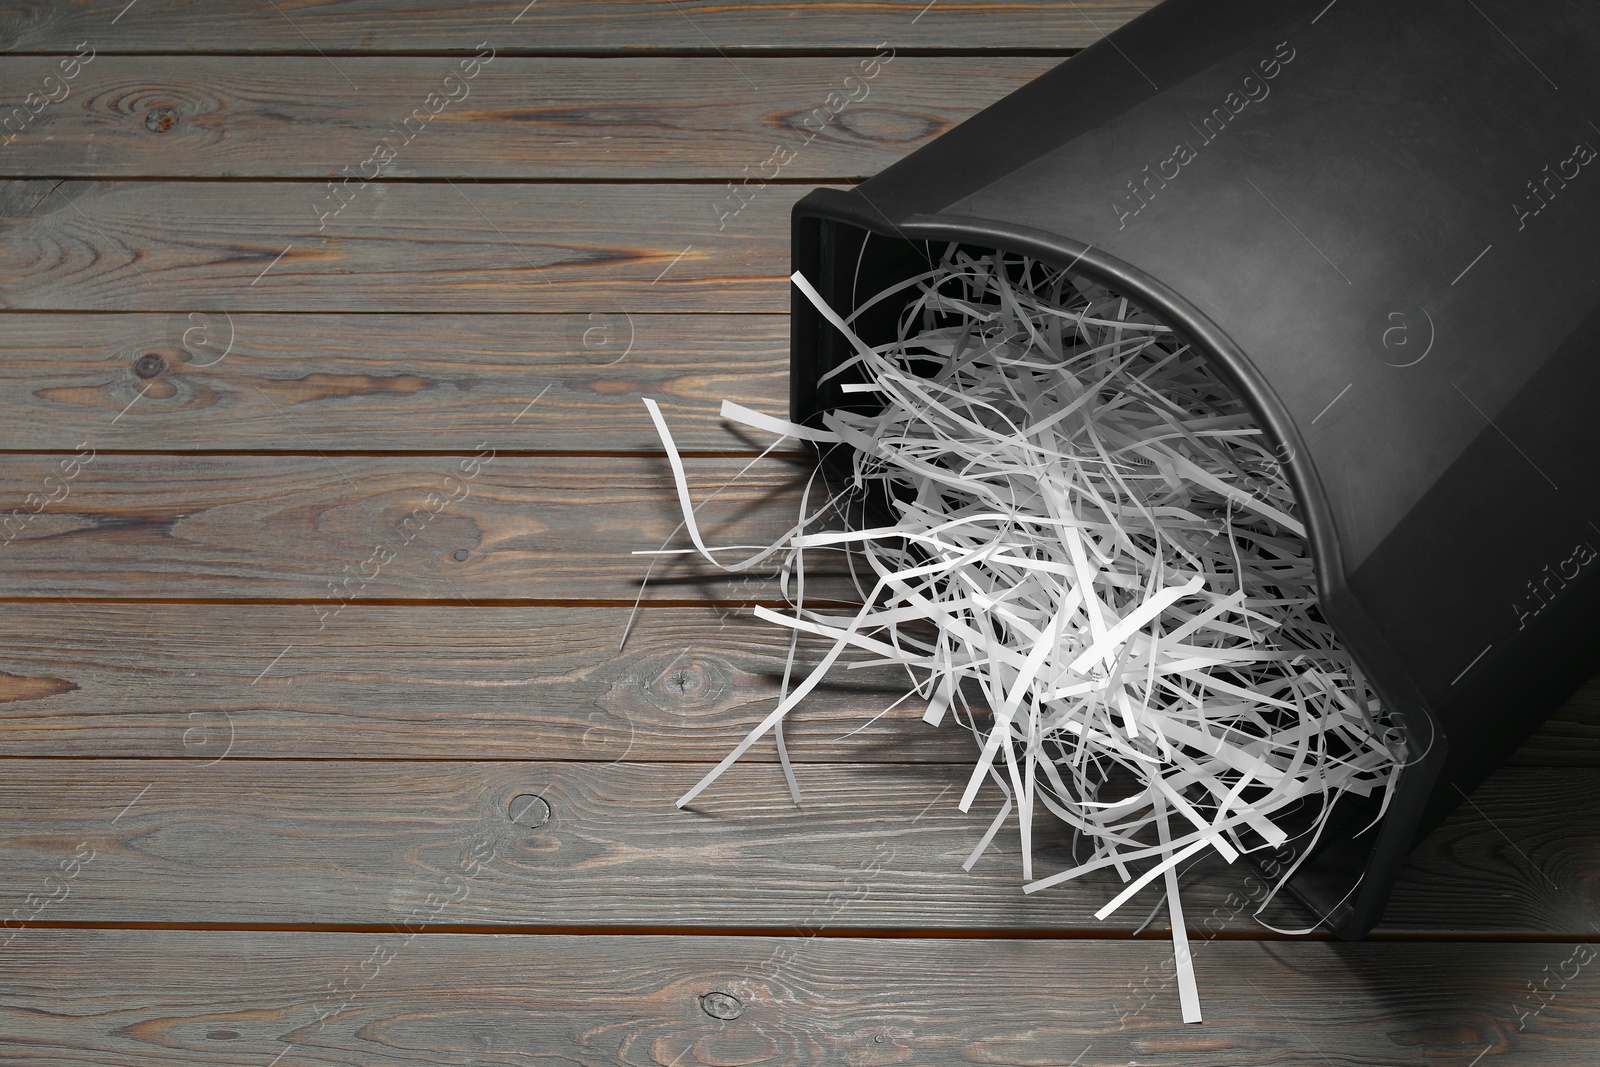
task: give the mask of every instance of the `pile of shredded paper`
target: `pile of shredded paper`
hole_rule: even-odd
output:
[[[1342,793],[1388,796],[1402,752],[1384,746],[1377,698],[1318,610],[1313,562],[1282,463],[1246,408],[1197,353],[1159,321],[1105,287],[1022,257],[950,246],[928,272],[893,287],[841,318],[798,272],[792,280],[856,351],[836,371],[851,407],[822,415],[823,428],[803,427],[725,403],[724,415],[760,430],[849,450],[849,484],[806,495],[795,527],[777,544],[733,562],[701,539],[681,462],[657,406],[646,401],[668,453],[690,537],[707,560],[730,571],[778,562],[791,611],[755,610],[764,620],[834,642],[812,673],[785,691],[778,706],[678,803],[686,804],[770,730],[801,701],[849,647],[908,670],[931,725],[951,717],[975,733],[981,749],[958,804],[967,811],[985,780],[996,781],[1007,801],[973,856],[974,861],[1015,807],[1028,893],[1110,867],[1127,884],[1096,913],[1103,920],[1156,878],[1164,879],[1185,1021],[1201,1019],[1178,893],[1178,866],[1210,848],[1231,864],[1242,853],[1281,846],[1291,833],[1313,839]],[[859,610],[807,606],[803,592],[807,555],[844,552],[861,593]],[[1047,813],[1077,833],[1077,865],[1048,873],[1033,869],[1034,822]],[[869,347],[851,328],[862,310],[890,297],[907,302],[896,341]]]

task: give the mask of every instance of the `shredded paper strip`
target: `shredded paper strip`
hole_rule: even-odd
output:
[[[694,551],[728,571],[777,561],[791,610],[754,609],[763,620],[833,642],[819,662],[763,721],[678,802],[684,806],[775,727],[822,679],[848,648],[906,669],[930,725],[953,719],[974,733],[980,750],[958,804],[966,812],[987,780],[1007,798],[968,867],[1014,810],[1020,832],[1024,890],[1032,893],[1109,867],[1126,885],[1095,914],[1103,920],[1154,881],[1164,885],[1173,931],[1183,1019],[1201,1021],[1178,893],[1179,867],[1209,848],[1231,864],[1242,854],[1317,835],[1341,794],[1389,796],[1403,752],[1385,747],[1378,701],[1318,610],[1313,562],[1284,466],[1250,413],[1200,356],[1161,322],[1105,287],[1020,256],[949,246],[927,272],[884,291],[843,319],[798,272],[792,280],[856,352],[834,372],[849,403],[808,428],[725,403],[723,415],[757,430],[847,451],[848,479],[821,492],[815,479],[790,533],[762,551],[708,546],[700,534],[682,464],[658,408],[646,400],[668,454]],[[857,580],[858,610],[806,606],[803,576],[820,553],[842,553]],[[1035,824],[1046,816],[1071,828],[1077,862],[1065,870],[1035,870]],[[895,341],[871,347],[852,328],[861,312],[889,298],[906,301]]]

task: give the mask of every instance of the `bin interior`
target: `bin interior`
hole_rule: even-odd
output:
[[[1284,869],[1300,862],[1282,888],[1310,911],[1308,918],[1347,938],[1361,937],[1377,920],[1382,908],[1358,908],[1357,894],[1377,848],[1382,793],[1342,796],[1316,836],[1311,833],[1321,804],[1304,804],[1276,813],[1274,819],[1291,837],[1284,846],[1245,854],[1272,885],[1282,878]],[[798,219],[794,263],[840,316],[849,317],[859,305],[892,286],[935,269],[947,243],[883,235],[836,219]],[[791,418],[817,426],[822,412],[843,409],[872,413],[876,406],[871,393],[844,393],[841,385],[864,380],[854,367],[823,382],[823,378],[854,354],[848,340],[797,299],[794,308],[791,393]],[[915,285],[866,309],[851,325],[865,343],[875,346],[895,341],[906,305],[917,295]],[[820,462],[842,473],[851,466],[846,445],[820,449]],[[1402,742],[1408,764],[1428,755],[1432,740],[1407,736]],[[881,521],[889,511],[878,501],[868,512]],[[997,249],[972,245],[973,254],[990,253]],[[1227,381],[1227,368],[1215,367]],[[1137,294],[1123,294],[1138,303]]]

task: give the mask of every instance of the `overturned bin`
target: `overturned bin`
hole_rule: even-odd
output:
[[[1379,696],[1405,764],[1388,811],[1376,829],[1357,835],[1374,810],[1355,803],[1337,815],[1285,887],[1341,937],[1360,938],[1378,922],[1404,856],[1600,665],[1600,566],[1600,458],[1589,408],[1600,392],[1600,130],[1584,116],[1600,113],[1600,14],[1554,4],[1239,0],[1169,0],[855,189],[813,191],[792,212],[793,266],[840,315],[927,266],[948,243],[1023,254],[1078,274],[1139,303],[1199,350],[1244,401],[1284,459],[1315,560],[1320,608]],[[791,414],[798,423],[863,401],[826,374],[852,355],[850,344],[799,290],[793,297]],[[864,311],[852,324],[869,346],[890,339],[899,309],[891,299]]]

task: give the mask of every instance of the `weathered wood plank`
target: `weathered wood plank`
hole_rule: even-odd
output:
[[[750,200],[733,220],[724,219],[726,188],[718,185],[369,183],[342,202],[333,200],[324,182],[56,182],[0,181],[0,307],[89,310],[367,311],[785,312],[789,302],[789,209],[810,187],[773,184]]]
[[[1600,750],[1600,677],[1590,680],[1523,745],[1509,757],[1508,762],[1523,765],[1556,766],[1592,765],[1590,753]]]
[[[257,52],[476,51],[482,41],[502,51],[591,53],[598,50],[655,51],[869,49],[886,40],[897,48],[991,49],[996,48],[1065,49],[1085,46],[1153,5],[1153,0],[1080,0],[1069,5],[1040,0],[1001,4],[916,0],[850,0],[818,6],[803,0],[760,0],[732,5],[685,0],[674,7],[643,0],[546,0],[444,7],[422,0],[358,0],[338,3],[247,0],[222,7],[200,0],[134,7],[125,0],[100,0],[64,5],[41,0],[10,0],[0,12],[0,51],[69,51],[86,38],[101,52]]]
[[[742,612],[712,608],[644,608],[637,617],[624,649],[617,650],[631,612],[626,608],[482,608],[353,604],[329,627],[317,632],[318,608],[310,605],[114,604],[12,603],[0,617],[0,733],[4,756],[175,757],[210,760],[223,753],[254,758],[573,759],[717,760],[774,705],[788,646],[785,633]],[[867,726],[867,720],[904,694],[904,675],[885,670],[837,670],[788,718],[789,753],[796,762],[971,761],[971,742],[961,730],[925,728],[914,700]],[[1600,766],[1600,685],[1597,678],[1507,761],[1516,766]],[[807,641],[800,647],[796,678],[817,660],[820,644]],[[745,759],[774,760],[773,747],[760,744]]]
[[[967,874],[960,863],[979,840],[999,798],[985,795],[969,816],[956,811],[957,775],[943,765],[812,765],[798,769],[804,803],[792,805],[779,770],[770,764],[737,765],[690,811],[675,811],[673,801],[708,769],[708,764],[416,763],[249,761],[229,758],[205,767],[200,761],[7,760],[0,784],[0,857],[15,876],[0,893],[0,916],[7,915],[83,840],[95,854],[63,898],[34,921],[380,923],[402,920],[479,841],[491,843],[496,856],[476,882],[479,892],[436,919],[440,924],[599,925],[787,928],[830,910],[828,897],[849,883],[862,895],[825,925],[877,928],[1059,928],[1094,924],[1089,915],[1113,890],[1109,881],[1024,898],[1011,839]],[[509,821],[514,797],[541,794],[553,814],[549,825],[532,830]],[[1142,902],[1120,918],[1123,929],[1136,925],[1149,905]]]
[[[641,398],[658,399],[686,449],[746,449],[769,444],[720,419],[720,402],[727,398],[781,417],[788,404],[788,317],[782,316],[638,315],[612,310],[577,315],[297,315],[208,312],[88,315],[54,312],[10,313],[0,332],[0,450],[73,450],[89,438],[102,450],[474,450],[486,440],[501,450],[661,450]]]
[[[957,58],[875,55],[748,59],[736,69],[721,57],[578,59],[345,58],[338,66],[362,89],[355,93],[321,57],[99,57],[63,83],[56,58],[0,58],[0,116],[21,108],[28,121],[0,153],[0,174],[99,177],[520,178],[749,179],[746,196],[769,179],[856,180],[875,173],[1057,64],[1059,57]],[[48,76],[58,102],[45,104],[37,91]]]
[[[633,552],[662,548],[682,521],[666,459],[497,456],[492,445],[468,457],[186,456],[99,455],[15,456],[7,464],[0,535],[15,537],[0,548],[0,597],[304,598],[322,603],[320,613],[306,609],[306,630],[314,633],[323,611],[332,625],[342,604],[388,597],[470,603],[511,600],[635,601],[651,561]],[[714,543],[772,543],[796,521],[801,488],[814,469],[809,459],[767,459],[733,482],[748,459],[686,460],[696,502],[705,501],[699,521]],[[659,557],[646,599],[742,602],[775,598],[779,592],[763,571],[725,577],[687,556]],[[840,589],[824,569],[810,571],[807,588],[821,594]],[[286,446],[299,440],[292,419],[283,420]]]
[[[370,758],[717,760],[775,705],[788,648],[787,633],[746,614],[716,609],[644,608],[619,653],[629,609],[393,607],[354,604],[322,632],[312,605],[35,604],[10,604],[0,620],[0,752],[7,756],[187,757]],[[921,706],[909,702],[870,725],[870,719],[904,694],[904,675],[883,669],[837,671],[788,718],[789,753],[795,762],[972,760],[972,741],[960,729],[933,729],[920,721]],[[806,641],[800,647],[795,679],[819,658],[819,643]],[[763,743],[746,757],[757,762],[777,759],[773,745]]]
[[[28,930],[0,958],[0,1015],[13,1056],[66,1065],[268,1064],[276,1056],[293,1065],[516,1063],[611,1065],[1005,1064],[1206,1067],[1413,1064],[1593,1064],[1600,1055],[1600,1040],[1591,1024],[1600,1006],[1591,945],[1215,943],[1195,953],[1206,1024],[1184,1027],[1171,983],[1159,980],[1170,949],[1157,942],[792,938],[417,935],[408,932],[323,934]],[[703,998],[718,991],[739,998],[732,1021],[711,1016]],[[1552,992],[1530,1001],[1526,983],[1543,980]]]
[[[702,763],[271,761],[230,758],[215,760],[8,760],[0,788],[0,859],[12,874],[0,896],[0,913],[21,922],[372,924],[402,921],[474,847],[494,851],[472,897],[435,920],[448,926],[783,928],[805,923],[860,930],[1132,930],[1159,904],[1159,886],[1147,889],[1102,924],[1092,916],[1122,885],[1110,871],[1024,896],[1016,825],[1009,824],[969,874],[961,866],[999,806],[999,793],[987,786],[968,815],[955,808],[966,769],[942,764],[816,764],[799,767],[803,804],[792,804],[777,766],[738,763],[684,812],[673,804],[708,768]],[[1600,775],[1591,769],[1503,768],[1408,862],[1381,930],[1393,933],[1536,933],[1590,937],[1600,929]],[[1262,891],[1245,869],[1207,860],[1186,875],[1185,908],[1191,926],[1255,931],[1249,914]],[[83,843],[94,855],[58,902],[31,915],[27,897]],[[1043,822],[1036,829],[1036,861],[1041,874],[1070,864],[1070,834]],[[553,816],[535,829],[510,821],[524,795],[543,796]],[[1303,926],[1309,918],[1282,902],[1269,914],[1279,926]]]

